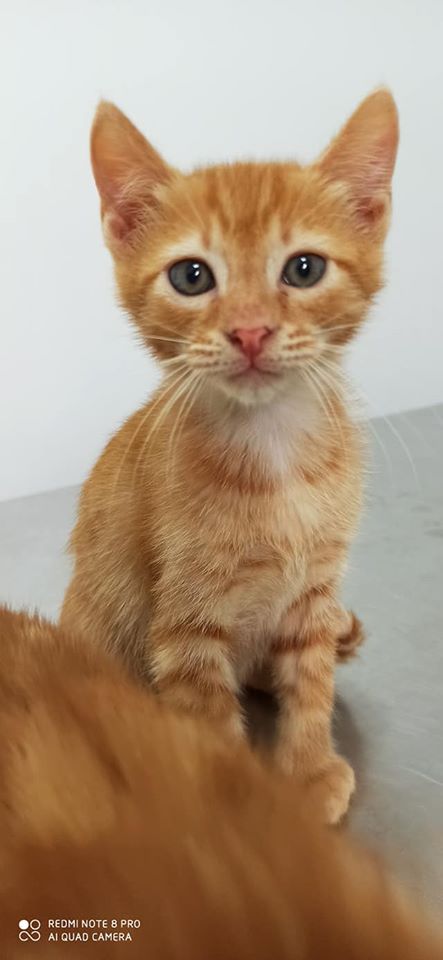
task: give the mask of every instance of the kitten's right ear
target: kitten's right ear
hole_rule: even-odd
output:
[[[157,202],[156,188],[171,178],[173,171],[123,113],[112,103],[103,101],[99,104],[94,120],[91,133],[91,160],[95,181],[100,195],[103,226],[106,241],[114,255],[121,255],[131,250],[136,242],[140,227],[146,222]]]

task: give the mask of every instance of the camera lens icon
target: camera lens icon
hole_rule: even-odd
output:
[[[19,938],[22,942],[30,940],[37,943],[41,937],[40,929],[41,927],[41,922],[37,919],[33,919],[29,921],[27,919],[23,919],[18,922],[19,932]]]

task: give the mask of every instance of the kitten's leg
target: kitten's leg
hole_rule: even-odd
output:
[[[229,736],[237,738],[243,737],[245,733],[238,694],[239,690],[234,668],[229,655],[229,641],[220,627],[209,623],[195,625],[171,623],[158,618],[153,621],[149,636],[149,669],[156,689],[160,697],[176,708],[203,715],[226,731]]]
[[[365,639],[365,633],[362,623],[353,612],[343,608],[338,610],[337,620],[336,653],[336,659],[338,663],[343,663],[353,658]],[[255,690],[267,693],[275,693],[275,684],[271,662],[267,658],[260,667],[256,668],[248,679],[247,685]]]
[[[329,583],[312,588],[289,609],[281,625],[280,635],[273,646],[273,667],[276,689],[280,704],[280,725],[277,758],[280,766],[287,772],[293,773],[310,787],[323,803],[326,822],[337,823],[345,813],[355,786],[354,774],[348,763],[335,752],[332,740],[331,727],[334,690],[334,671],[336,656],[337,619],[340,609],[335,599],[335,587]]]

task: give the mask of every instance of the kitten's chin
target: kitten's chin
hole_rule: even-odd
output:
[[[255,369],[251,369],[240,375],[232,377],[217,377],[214,385],[227,397],[244,406],[256,406],[270,403],[284,392],[288,385],[288,378],[283,374],[265,373]]]

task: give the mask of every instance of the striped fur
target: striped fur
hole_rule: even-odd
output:
[[[362,440],[350,413],[341,351],[359,327],[381,282],[382,249],[389,218],[390,184],[397,139],[396,111],[391,96],[382,90],[366,100],[320,160],[306,169],[293,164],[239,164],[198,171],[186,176],[170,169],[115,106],[100,106],[91,136],[93,167],[101,198],[105,235],[114,258],[120,297],[147,345],[162,363],[166,376],[156,395],[115,434],[83,488],[78,521],[71,541],[76,567],[63,607],[62,624],[97,634],[103,645],[123,656],[138,674],[150,679],[162,697],[179,707],[199,711],[240,736],[243,730],[237,693],[259,667],[270,676],[281,704],[281,734],[276,756],[282,767],[324,793],[327,820],[337,820],[345,812],[353,786],[353,772],[334,752],[330,729],[335,658],[348,656],[361,639],[361,630],[339,602],[340,581],[360,511]],[[168,281],[168,266],[183,257],[204,260],[215,274],[216,288],[198,297],[180,296]],[[328,263],[322,282],[309,289],[288,288],[280,278],[287,257],[304,250],[322,255]],[[265,326],[271,333],[256,368],[245,369],[243,356],[226,335],[238,327]]]

